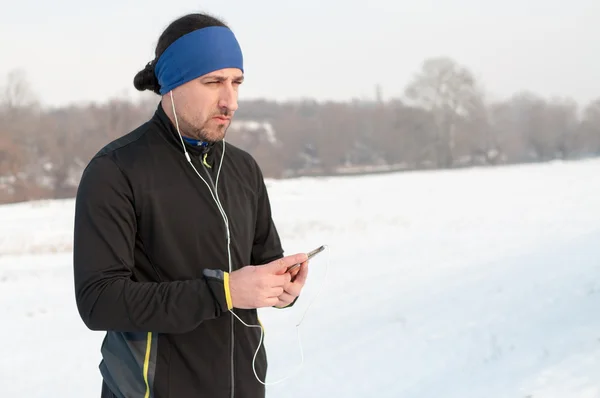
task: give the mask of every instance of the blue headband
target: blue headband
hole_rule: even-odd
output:
[[[171,44],[160,57],[155,66],[155,74],[160,85],[160,91],[162,95],[183,84],[213,71],[225,68],[237,68],[243,71],[243,58],[240,46],[232,31],[225,27],[214,26],[196,30],[181,37]]]

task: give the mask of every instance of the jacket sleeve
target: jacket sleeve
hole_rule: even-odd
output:
[[[73,261],[76,302],[79,313],[87,327],[93,330],[111,330],[125,332],[184,333],[195,329],[202,321],[215,318],[232,307],[228,291],[228,274],[218,270],[206,270],[203,278],[192,280],[160,282],[146,282],[136,281],[134,275],[135,268],[134,249],[137,230],[133,191],[122,171],[108,155],[93,158],[84,172],[78,188],[75,207]]]
[[[284,253],[278,232],[272,217],[271,204],[262,172],[259,166],[255,162],[255,174],[258,194],[255,232],[252,251],[252,265],[259,265],[265,264],[283,257]]]
[[[271,205],[268,193],[262,172],[256,163],[256,172],[258,188],[258,203],[256,225],[254,243],[252,253],[252,264],[258,265],[267,263],[283,257],[284,253],[279,235],[272,217]],[[298,299],[298,297],[286,307],[272,307],[281,309],[292,307]]]

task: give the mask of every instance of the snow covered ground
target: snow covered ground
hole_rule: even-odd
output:
[[[320,287],[324,289],[311,306],[301,327],[304,365],[291,379],[268,388],[268,397],[435,397],[600,398],[600,209],[600,160],[578,162],[438,172],[422,172],[355,177],[269,181],[274,214],[289,253],[328,244],[331,249],[313,260],[306,290],[294,309],[261,311],[270,363],[269,383],[281,379],[297,368],[300,358],[295,326]],[[88,331],[78,317],[74,303],[71,262],[73,200],[0,206],[0,350],[0,397],[44,397],[78,398],[99,396],[100,376],[97,368],[102,333]]]

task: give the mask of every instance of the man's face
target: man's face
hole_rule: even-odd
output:
[[[238,91],[239,86],[243,81],[243,74],[238,68],[228,68],[212,72],[184,84],[174,89],[173,94],[175,109],[181,132],[184,136],[211,142],[215,142],[223,139],[234,113],[237,109]]]

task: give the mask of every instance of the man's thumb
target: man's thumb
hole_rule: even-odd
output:
[[[301,263],[307,260],[307,254],[303,253],[297,253],[297,254],[286,256],[272,262],[267,265],[274,273],[282,273],[286,271],[290,267],[296,264]]]

